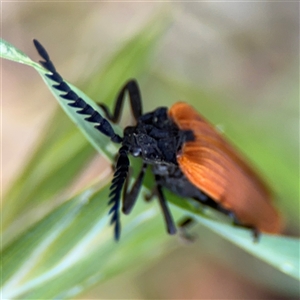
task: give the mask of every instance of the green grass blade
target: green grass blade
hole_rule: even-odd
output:
[[[246,229],[232,226],[227,220],[219,221],[218,214],[214,211],[209,209],[204,213],[199,213],[199,210],[195,209],[188,201],[182,201],[168,193],[167,194],[168,199],[183,213],[190,216],[206,227],[248,252],[265,262],[271,265],[279,271],[295,279],[300,280],[300,263],[299,259],[300,239],[295,238],[265,234],[261,234],[260,240],[256,243],[253,241],[252,232]]]
[[[71,122],[66,119],[63,113],[59,110],[51,120],[51,124],[44,130],[44,134],[40,141],[31,158],[20,175],[15,181],[4,197],[7,200],[3,202],[2,225],[4,230],[1,242],[5,244],[17,234],[24,230],[24,224],[30,224],[43,216],[46,212],[55,207],[57,202],[53,198],[57,196],[68,187],[68,186],[86,165],[95,153],[94,149],[84,138]]]
[[[24,53],[20,50],[16,48],[8,42],[2,39],[0,39],[0,57],[20,63],[28,65],[35,68],[38,72],[44,72],[44,69],[37,63],[33,61]]]
[[[68,298],[80,293],[91,285],[105,281],[113,276],[128,271],[131,267],[135,268],[146,260],[156,259],[156,254],[149,252],[153,247],[164,250],[161,246],[167,238],[166,234],[161,227],[160,214],[157,207],[140,201],[131,216],[123,218],[123,233],[121,241],[117,243],[112,240],[112,231],[108,224],[108,218],[106,213],[108,186],[95,192],[92,188],[87,190],[63,204],[9,245],[2,253],[3,279],[3,295],[7,298],[20,298],[24,299],[41,298]],[[260,243],[253,243],[248,230],[236,228],[201,215],[192,206],[173,197],[174,208],[194,217],[202,224],[238,245],[259,258],[269,263],[288,275],[298,279],[299,273],[299,262],[298,257],[299,241],[295,239],[263,235]],[[181,205],[180,210],[176,200]]]
[[[132,266],[136,265],[147,257],[150,261],[158,256],[155,254],[149,255],[149,246],[162,243],[165,238],[165,232],[161,230],[159,222],[152,220],[159,215],[159,210],[151,208],[141,201],[134,213],[124,224],[124,237],[118,244],[113,240],[111,229],[108,225],[107,206],[107,200],[108,186],[96,192],[91,188],[63,204],[13,242],[3,251],[1,259],[3,268],[2,293],[7,298],[37,299],[42,298],[67,298],[81,292],[90,286],[98,282],[104,281],[113,276],[126,271]],[[145,239],[145,234],[150,237]]]

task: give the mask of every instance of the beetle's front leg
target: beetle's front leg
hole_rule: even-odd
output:
[[[128,92],[129,96],[131,109],[133,114],[136,121],[142,114],[142,104],[140,90],[137,82],[133,79],[132,79],[125,83],[125,84],[122,88],[118,94],[116,101],[114,110],[113,114],[111,114],[107,106],[107,105],[102,103],[98,104],[103,110],[107,119],[114,123],[118,123],[120,119],[121,113],[123,106],[125,98],[125,93]]]

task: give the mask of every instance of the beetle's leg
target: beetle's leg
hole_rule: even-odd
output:
[[[150,192],[145,194],[144,196],[144,200],[147,202],[150,202],[156,195],[156,188],[153,188]]]
[[[234,212],[230,211],[229,213],[228,211],[228,216],[233,220],[233,224],[236,226],[242,227],[248,229],[252,231],[253,241],[255,243],[259,241],[260,236],[260,232],[257,228],[252,225],[248,225],[243,223],[239,220]]]
[[[123,213],[128,214],[130,213],[132,209],[136,202],[139,192],[141,188],[142,181],[143,181],[147,165],[148,164],[144,163],[140,172],[130,191],[128,192],[127,193],[128,183],[128,179],[124,188],[123,201],[123,205],[122,209]],[[127,179],[129,177],[128,175]]]
[[[103,111],[105,116],[108,120],[112,122],[112,116],[107,105],[103,103],[97,103],[97,104]]]
[[[183,228],[187,228],[192,225],[195,221],[190,217],[186,217],[182,219],[178,222],[178,227]]]
[[[108,107],[104,104],[98,104],[104,111],[105,114],[108,119],[114,123],[118,123],[119,121],[125,98],[125,93],[128,92],[129,96],[131,109],[134,117],[136,121],[142,114],[142,105],[140,91],[138,84],[134,79],[131,79],[123,86],[119,93],[117,97],[113,114],[110,113]]]
[[[193,218],[189,217],[184,217],[186,218],[181,219],[177,224],[179,231],[179,235],[183,242],[188,243],[194,242],[195,240],[195,236],[188,233],[188,229],[191,225],[195,224],[195,220]]]
[[[172,235],[176,233],[176,227],[174,223],[173,219],[168,207],[164,196],[162,190],[161,186],[158,183],[156,186],[156,194],[158,197],[159,202],[162,210],[167,228],[168,233]],[[156,182],[157,180],[157,175],[156,177]]]
[[[242,223],[238,218],[234,212],[230,210],[225,208],[220,204],[213,201],[208,202],[210,203],[204,203],[207,205],[226,215],[230,217],[233,222],[233,225],[248,229],[252,231],[253,241],[254,242],[258,242],[259,240],[260,233],[258,229],[252,225]]]
[[[176,233],[176,227],[174,223],[173,219],[168,207],[160,184],[159,185],[160,178],[156,174],[155,179],[156,184],[155,186],[149,194],[145,195],[145,199],[146,201],[150,201],[155,196],[157,196],[162,210],[166,225],[167,229],[167,232],[172,235]]]

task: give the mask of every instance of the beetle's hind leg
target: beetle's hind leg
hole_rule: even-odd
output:
[[[237,226],[251,230],[253,239],[253,242],[256,243],[259,241],[260,235],[261,234],[260,232],[255,226],[242,223],[237,217],[235,213],[231,211],[230,210],[227,214],[233,221],[233,225]]]
[[[195,223],[195,220],[190,217],[185,217],[177,223],[177,226],[180,239],[185,243],[188,244],[195,241],[195,236],[192,235],[188,233],[188,228]],[[167,210],[167,216],[165,216],[165,212],[163,207],[163,210],[164,216],[166,223],[169,234],[171,230],[172,233],[170,234],[174,234],[176,232],[176,228],[174,224],[168,208],[166,206]],[[155,197],[159,197],[157,190],[157,186],[155,186],[150,192],[144,195],[144,198],[146,202],[150,202]],[[163,198],[160,202],[166,201],[163,194],[162,195],[162,191],[160,197],[164,197]]]
[[[196,223],[194,219],[190,217],[185,217],[180,220],[179,221],[177,224],[180,239],[186,244],[189,244],[195,242],[196,238],[196,236],[192,234],[189,233],[189,231],[190,227]]]

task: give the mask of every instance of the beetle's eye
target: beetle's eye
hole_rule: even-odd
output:
[[[131,152],[131,154],[135,157],[139,156],[141,152],[141,148],[133,148]]]

